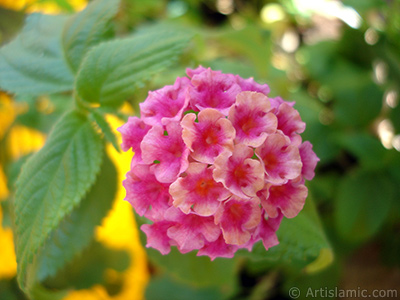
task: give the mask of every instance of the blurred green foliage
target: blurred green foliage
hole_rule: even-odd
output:
[[[154,76],[151,81],[134,79],[140,88],[121,87],[117,98],[128,99],[134,107],[145,99],[147,91],[173,82],[176,76],[183,76],[186,67],[201,65],[255,79],[271,86],[271,97],[278,96],[294,102],[307,126],[303,139],[311,141],[320,160],[315,177],[308,185],[310,194],[306,208],[297,218],[284,221],[278,233],[281,244],[267,251],[257,245],[252,253],[241,253],[231,260],[199,258],[192,253],[182,255],[176,251],[164,257],[150,248],[148,254],[153,275],[147,290],[146,299],[180,299],[289,299],[288,290],[295,285],[302,291],[300,298],[304,300],[307,288],[333,288],[348,280],[346,271],[351,265],[351,258],[364,248],[377,249],[379,264],[399,268],[400,236],[400,108],[399,100],[400,72],[400,2],[386,0],[345,0],[337,2],[338,6],[351,12],[352,20],[330,16],[322,7],[331,1],[321,1],[313,7],[305,5],[306,1],[284,0],[229,0],[225,1],[203,0],[186,0],[156,1],[124,0],[113,22],[113,28],[117,36],[129,36],[133,33],[156,28],[174,26],[195,37],[174,66]],[[41,98],[24,96],[20,101],[27,102],[29,110],[18,117],[17,122],[47,132],[61,113],[71,106],[61,99],[67,97],[65,93],[52,95],[50,101],[56,109],[50,115],[34,110]],[[2,42],[8,42],[22,26],[21,14],[0,9],[0,26]],[[62,83],[45,82],[44,89],[48,92],[69,91],[73,81],[71,73],[65,78],[57,77]],[[96,93],[96,83],[82,81],[76,90],[83,95]],[[28,63],[25,69],[34,68],[36,63],[50,63],[48,72],[59,72],[50,65],[59,65],[57,48],[53,48],[54,61]],[[83,57],[83,50],[77,46],[69,59],[76,70]],[[1,281],[0,293],[17,293],[12,283]],[[24,87],[40,93],[42,87],[29,77]],[[307,272],[307,267],[319,258],[320,265],[312,272]],[[102,31],[108,38],[109,23],[103,20]],[[55,24],[44,38],[51,39],[51,34],[59,29]],[[81,22],[97,22],[95,18],[76,18]],[[67,275],[54,284],[66,285]],[[162,45],[159,51],[165,51],[168,59],[168,45]],[[386,275],[376,271],[376,282]],[[324,248],[333,256],[322,256]],[[360,282],[350,282],[348,286],[360,286]],[[14,22],[4,23],[5,18],[11,18]],[[122,55],[130,55],[128,46]],[[133,54],[131,61],[134,66],[136,58]],[[106,255],[99,249],[96,255]],[[114,64],[123,68],[116,59]],[[15,92],[11,83],[10,91]],[[73,22],[68,29],[73,30]]]

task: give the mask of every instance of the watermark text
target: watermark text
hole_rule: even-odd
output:
[[[303,293],[303,298],[366,298],[394,298],[398,297],[398,290],[394,289],[380,290],[376,289],[372,290],[364,289],[359,287],[355,289],[341,289],[336,287],[334,288],[328,288],[328,287],[316,289],[311,287],[302,292],[298,287],[293,287],[289,289],[289,297],[293,299],[298,299]]]

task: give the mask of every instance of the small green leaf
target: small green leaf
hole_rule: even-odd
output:
[[[155,29],[143,30],[139,33],[129,38],[107,42],[101,44],[92,48],[88,53],[82,64],[76,80],[76,89],[80,97],[87,102],[99,103],[103,105],[119,105],[151,76],[165,69],[170,66],[187,44],[189,40],[189,35],[172,29],[168,25],[165,29],[158,27]]]
[[[94,120],[102,131],[105,137],[113,146],[116,150],[118,152],[120,152],[120,148],[117,139],[110,126],[102,114],[97,112],[93,110],[90,115]]]
[[[89,3],[89,5],[82,11],[71,17],[66,23],[62,37],[63,47],[66,59],[72,70],[76,73],[86,52],[93,46],[106,39],[109,34],[110,28],[110,21],[117,13],[120,0],[98,0]]]
[[[99,136],[85,116],[73,111],[63,116],[53,129],[44,147],[38,152],[31,156],[23,167],[16,184],[15,206],[16,246],[18,269],[18,279],[23,290],[26,284],[25,278],[27,267],[32,261],[34,256],[47,239],[49,235],[60,223],[80,202],[84,195],[94,183],[102,162],[103,145]]]
[[[89,245],[93,238],[94,231],[96,226],[100,225],[101,221],[111,207],[113,202],[117,187],[117,175],[115,167],[106,155],[99,176],[96,182],[77,208],[74,209],[69,215],[64,218],[56,229],[52,231],[38,255],[38,270],[36,276],[38,281],[42,281],[49,277],[54,275]]]
[[[60,15],[56,16],[37,14],[32,14],[27,17],[25,26],[20,34],[11,42],[0,49],[0,88],[7,91],[18,94],[41,95],[39,94],[50,93],[72,90],[74,79],[72,74],[65,62],[61,46],[61,32],[68,17]]]
[[[338,191],[335,201],[335,217],[336,229],[341,236],[349,241],[358,242],[362,241],[370,237],[376,233],[382,225],[389,213],[393,202],[396,189],[390,177],[384,172],[374,172],[358,171],[357,173],[349,175],[343,178],[338,187]]]

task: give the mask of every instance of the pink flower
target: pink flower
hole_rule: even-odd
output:
[[[209,256],[211,260],[213,260],[218,257],[232,258],[233,257],[235,253],[239,248],[237,245],[227,244],[222,234],[221,234],[217,240],[212,242],[208,242],[206,241],[203,247],[198,251],[197,256]]]
[[[319,159],[313,151],[312,149],[312,145],[310,142],[306,141],[299,147],[301,159],[303,164],[302,170],[302,174],[304,178],[308,180],[312,180],[314,178],[315,174],[314,170],[319,160]]]
[[[280,133],[276,133],[268,136],[263,144],[255,150],[257,156],[263,164],[265,171],[265,178],[268,183],[281,184],[286,182],[289,180],[297,178],[301,174],[302,166],[301,158],[300,156],[298,147],[294,145],[291,145],[289,138]]]
[[[235,148],[232,154],[224,153],[219,156],[215,162],[214,178],[217,182],[221,182],[228,190],[239,197],[246,198],[255,197],[257,192],[263,188],[264,184],[264,170],[261,164],[258,160],[252,159],[254,152],[252,149],[242,144],[238,144]]]
[[[147,218],[153,223],[141,226],[147,237],[147,246],[157,249],[163,254],[169,254],[171,247],[176,247],[182,253],[197,251],[197,255],[207,255],[212,260],[218,257],[231,258],[239,248],[251,251],[255,243],[263,243],[266,250],[279,243],[276,233],[283,218],[294,218],[304,206],[308,191],[304,180],[311,180],[315,175],[314,170],[319,159],[313,151],[311,143],[302,141],[301,134],[306,128],[292,102],[288,102],[279,97],[268,99],[269,87],[265,84],[259,84],[251,78],[247,79],[201,67],[186,70],[188,77],[178,78],[174,84],[149,93],[147,98],[141,105],[141,117],[131,117],[126,124],[119,128],[123,139],[122,147],[124,151],[131,149],[135,152],[127,177],[123,184],[127,192],[126,200],[130,202],[138,214]]]
[[[193,78],[194,75],[200,74],[206,72],[207,72],[207,68],[204,67],[200,65],[200,66],[195,69],[186,68],[188,69],[186,69],[186,73],[190,79]]]
[[[271,107],[274,112],[275,113],[276,113],[278,109],[281,104],[285,103],[292,107],[294,106],[295,102],[290,102],[283,100],[281,97],[277,96],[279,97],[269,98],[269,99],[271,103]]]
[[[117,129],[121,134],[122,138],[122,142],[121,147],[123,151],[127,151],[131,148],[137,155],[140,151],[140,145],[143,138],[147,133],[151,127],[143,122],[144,121],[136,117],[129,117],[127,123]]]
[[[157,179],[158,180],[163,183],[169,183],[175,181],[178,176],[181,172],[185,171],[188,166],[188,162],[187,160],[189,153],[189,149],[187,149],[182,139],[182,129],[179,124],[175,122],[172,122],[166,125],[166,130],[162,127],[158,125],[153,126],[143,139],[141,144],[142,158],[144,163],[149,164],[157,163],[154,168],[154,172]]]
[[[189,79],[185,77],[181,78],[178,77],[173,86],[166,86],[158,90],[149,93],[147,100],[140,104],[141,116],[145,123],[152,125],[164,125],[170,121],[180,121],[184,110],[188,104],[188,99],[186,96],[187,88],[189,85]]]
[[[141,230],[147,235],[147,242],[146,247],[151,247],[156,249],[160,251],[160,253],[164,255],[170,253],[170,245],[174,245],[173,240],[170,239],[167,234],[167,230],[174,224],[168,221],[159,221],[161,222],[156,222],[150,225],[149,224],[145,224],[141,226]]]
[[[264,213],[262,213],[261,221],[260,222],[254,233],[254,240],[257,241],[261,239],[264,246],[267,250],[272,247],[278,245],[279,243],[276,233],[279,227],[283,217],[283,213],[279,213],[275,218],[270,217]]]
[[[242,143],[248,146],[257,147],[263,143],[268,135],[276,132],[277,126],[277,117],[271,112],[269,112],[271,108],[270,102],[266,96],[260,93],[252,92],[240,92],[237,96],[235,105],[230,108],[228,118],[234,126],[236,131],[236,136],[235,143]]]
[[[174,225],[170,226],[167,231],[168,237],[174,240],[178,244],[179,250],[183,253],[202,248],[206,241],[213,242],[217,240],[220,234],[220,228],[214,224],[214,217],[204,217],[193,214],[186,215],[174,207],[172,207],[166,212],[165,219],[174,222]]]
[[[268,95],[270,91],[270,89],[268,85],[266,84],[260,84],[256,82],[255,82],[253,78],[244,79],[237,75],[236,74],[235,78],[242,91],[249,91],[261,93],[265,95]]]
[[[212,164],[217,156],[226,151],[230,153],[233,151],[233,141],[235,137],[235,130],[230,121],[226,119],[224,115],[215,109],[206,108],[197,115],[198,122],[195,122],[196,118],[196,115],[192,113],[186,115],[181,122],[182,129],[183,127],[182,137],[186,145],[192,152],[191,157],[200,162]]]
[[[234,104],[236,96],[241,90],[240,86],[237,84],[234,76],[230,74],[223,74],[219,71],[214,71],[210,69],[204,69],[197,73],[194,73],[191,80],[192,87],[189,87],[190,102],[193,109],[199,111],[206,108],[214,108],[226,115],[228,112],[230,107]]]
[[[289,218],[293,218],[300,212],[304,205],[308,192],[307,188],[302,184],[296,184],[290,181],[282,185],[278,185],[266,184],[266,190],[263,194],[264,197],[260,197],[262,206],[270,217],[275,218],[282,212],[285,217]]]
[[[232,195],[232,197],[222,204],[215,215],[215,223],[220,225],[223,233],[223,236],[227,244],[242,245],[246,243],[250,240],[252,232],[260,222],[261,218],[261,210],[259,206],[259,198],[242,199]]]
[[[222,183],[217,183],[213,178],[213,168],[201,163],[190,163],[185,175],[187,176],[179,178],[170,186],[169,191],[173,199],[173,205],[181,209],[186,214],[193,212],[202,216],[207,216],[214,215],[222,200],[224,200],[232,194],[223,187]]]
[[[170,194],[168,192],[168,185],[164,183],[159,182],[151,171],[155,166],[151,166],[138,164],[132,170],[128,172],[123,184],[126,189],[126,199],[134,207],[137,213],[141,216],[145,215],[147,217],[152,220],[159,220],[164,218],[164,213],[169,207]]]
[[[297,110],[287,103],[282,103],[279,107],[276,114],[278,119],[278,128],[287,136],[292,139],[298,134],[304,132],[305,128],[305,123],[301,121],[300,115]]]

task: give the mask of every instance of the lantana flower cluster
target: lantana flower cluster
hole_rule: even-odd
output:
[[[163,254],[169,253],[172,246],[176,246],[182,254],[198,249],[197,255],[206,255],[213,259],[217,257],[232,257],[238,249],[245,248],[250,251],[255,243],[261,240],[266,249],[278,244],[276,233],[283,217],[293,218],[302,210],[307,194],[307,189],[304,182],[313,178],[318,159],[308,141],[303,142],[300,135],[306,128],[292,102],[268,97],[270,90],[267,84],[257,84],[252,78],[246,79],[200,66],[196,69],[187,69],[187,77],[177,78],[174,84],[149,93],[147,98],[140,106],[141,117],[130,117],[127,123],[118,129],[123,137],[122,150],[134,150],[131,168],[124,182],[126,197],[140,216],[144,216],[153,222],[141,226],[147,237],[147,246],[157,249]]]

